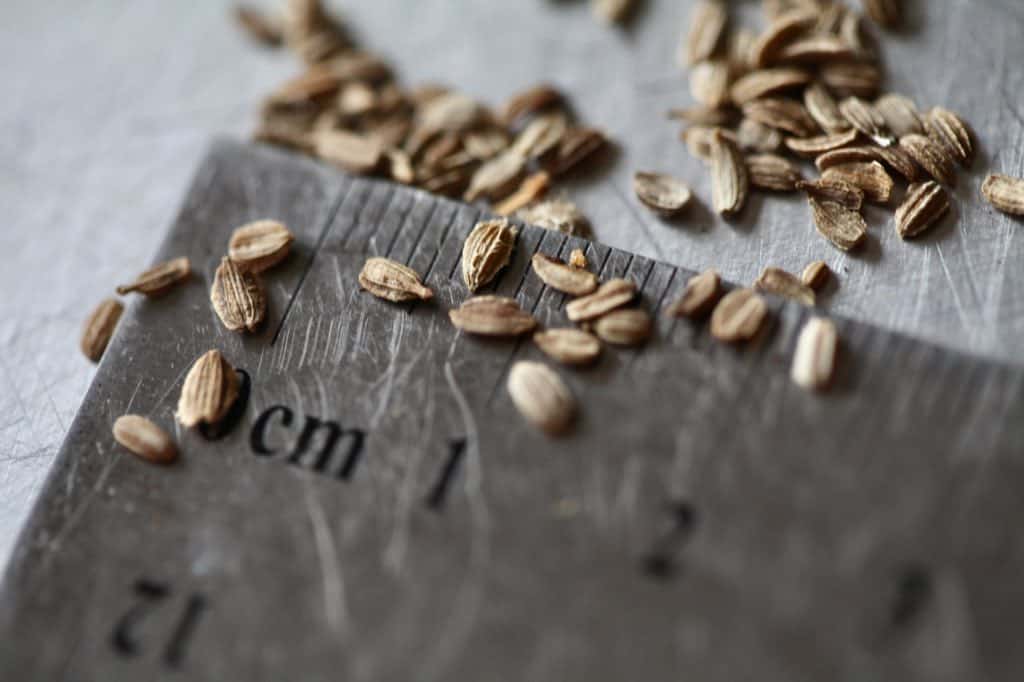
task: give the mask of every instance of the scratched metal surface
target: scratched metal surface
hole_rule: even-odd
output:
[[[650,0],[627,31],[608,31],[590,20],[585,3],[544,1],[352,0],[342,3],[365,43],[395,62],[405,83],[443,80],[494,103],[542,77],[568,90],[585,120],[606,127],[621,145],[615,163],[568,188],[593,220],[600,241],[691,268],[715,265],[733,281],[750,281],[766,263],[796,269],[812,258],[825,258],[842,276],[828,303],[829,310],[900,330],[958,349],[1020,362],[1024,329],[1024,243],[1020,222],[994,213],[974,198],[986,167],[1024,174],[1024,42],[1024,9],[1017,0],[937,0],[916,3],[910,31],[884,40],[892,87],[927,103],[943,103],[966,114],[980,134],[981,158],[958,190],[957,220],[948,220],[933,236],[909,246],[898,243],[883,211],[870,212],[873,239],[865,257],[845,257],[811,234],[805,209],[797,201],[757,197],[739,222],[730,226],[698,207],[679,223],[667,224],[637,208],[629,198],[629,173],[642,166],[670,171],[689,181],[705,202],[710,190],[703,170],[676,141],[677,128],[662,119],[664,108],[689,102],[683,75],[672,65],[677,41],[691,1]],[[76,350],[80,321],[88,309],[151,258],[213,133],[247,134],[260,96],[296,69],[290,57],[254,48],[226,21],[227,0],[181,3],[158,0],[5,0],[0,11],[0,55],[4,96],[0,108],[0,203],[5,211],[0,243],[7,264],[0,271],[0,415],[0,562],[7,554],[95,371]],[[750,13],[756,4],[738,3]]]
[[[458,270],[462,240],[481,214],[472,208],[385,183],[355,180],[272,149],[223,144],[202,167],[161,255],[189,255],[198,276],[165,300],[134,303],[105,358],[4,581],[0,607],[0,667],[25,680],[228,680],[624,680],[906,681],[1020,680],[1024,660],[1017,638],[1024,616],[1019,518],[1024,511],[1024,372],[840,319],[844,358],[833,391],[821,396],[799,390],[788,378],[789,358],[806,309],[774,300],[772,328],[743,350],[712,342],[704,325],[660,318],[654,340],[642,350],[607,350],[597,367],[563,374],[584,407],[572,436],[556,442],[524,427],[502,386],[512,359],[539,358],[534,346],[457,335],[443,312],[467,295]],[[164,470],[127,455],[111,441],[110,422],[124,412],[144,413],[170,428],[181,377],[194,358],[214,345],[251,376],[251,389],[237,425],[219,442],[178,430],[183,460]],[[283,268],[268,275],[269,319],[261,333],[245,337],[224,330],[207,304],[207,290],[232,226],[265,214],[279,215],[298,229],[296,250]],[[564,296],[545,288],[527,267],[531,253],[563,254],[580,245],[603,277],[628,276],[641,285],[642,305],[654,310],[677,294],[691,272],[537,228],[523,229],[512,264],[489,290],[516,297],[548,326],[564,320]],[[369,253],[411,263],[437,293],[434,303],[392,305],[359,291],[355,275]],[[314,451],[290,458],[303,419],[312,416],[364,432],[364,449],[354,458],[346,434],[318,473]],[[454,440],[466,445],[439,495]]]

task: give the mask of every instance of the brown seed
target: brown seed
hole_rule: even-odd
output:
[[[755,68],[752,62],[752,52],[757,36],[750,30],[746,28],[741,28],[729,34],[727,43],[727,57],[731,71],[735,78],[744,75]]]
[[[113,436],[118,443],[134,454],[145,460],[158,464],[169,464],[177,458],[177,449],[174,442],[166,432],[147,418],[137,415],[123,415],[116,420],[113,426]]]
[[[214,424],[224,418],[238,397],[239,385],[237,374],[233,368],[218,350],[210,350],[203,355],[193,364],[184,381],[177,408],[177,419],[186,429],[201,423]]]
[[[773,294],[793,300],[805,306],[812,307],[815,303],[816,297],[813,289],[796,276],[784,270],[774,267],[766,267],[753,285],[756,290]]]
[[[412,269],[398,262],[383,257],[374,257],[367,260],[358,276],[358,280],[361,287],[376,297],[395,302],[401,302],[415,300],[429,300],[434,296],[431,289],[423,285],[420,276]]]
[[[852,163],[869,163],[875,161],[881,162],[911,182],[915,181],[919,176],[919,168],[914,160],[899,146],[885,148],[869,146],[846,147],[823,154],[815,159],[815,163],[819,170],[824,171],[831,168]]]
[[[488,129],[468,132],[462,135],[462,145],[466,153],[473,158],[481,161],[491,159],[510,147],[510,139],[508,135],[503,129],[490,128]]]
[[[589,222],[575,204],[565,199],[553,199],[534,204],[517,212],[517,217],[528,223],[547,229],[572,235],[585,234],[589,229]]]
[[[534,86],[513,96],[505,105],[502,118],[506,125],[513,125],[522,118],[530,116],[538,112],[561,103],[563,99],[562,94],[553,86],[545,83]]]
[[[485,113],[483,107],[471,98],[459,93],[449,92],[432,98],[417,110],[416,119],[418,128],[425,133],[432,133],[444,131],[459,133],[472,129],[484,121]]]
[[[666,174],[647,172],[636,172],[634,176],[633,186],[636,196],[642,203],[660,214],[671,216],[680,212],[689,202],[691,198],[691,190],[682,182]]]
[[[528,160],[515,149],[509,149],[482,164],[471,177],[470,184],[464,196],[465,201],[474,201],[481,197],[493,200],[503,198],[513,192],[522,179]]]
[[[569,122],[565,113],[560,110],[556,110],[538,115],[525,127],[512,144],[511,148],[519,151],[522,155],[532,159],[536,159],[544,156],[559,146],[569,130]]]
[[[637,0],[591,0],[591,7],[593,12],[596,17],[605,23],[610,24],[624,22],[631,12],[635,5]]]
[[[502,219],[483,221],[477,224],[465,240],[462,253],[462,268],[463,278],[470,291],[475,291],[492,280],[502,268],[508,264],[515,246],[517,231],[506,219]]]
[[[283,41],[283,27],[280,22],[252,7],[240,5],[235,7],[235,17],[238,25],[243,30],[253,39],[268,46],[280,46]]]
[[[759,36],[751,49],[751,62],[757,68],[764,68],[773,64],[784,47],[806,31],[815,24],[817,17],[815,12],[798,9],[794,9],[774,19],[763,34]]]
[[[901,95],[889,93],[880,97],[874,102],[874,109],[884,120],[888,129],[898,138],[909,134],[925,134],[923,122],[914,103],[910,98]]]
[[[834,91],[845,96],[855,96],[863,98],[871,98],[875,96],[880,86],[882,76],[877,66],[866,62],[833,62],[825,65],[821,68],[820,75],[824,84]]]
[[[742,105],[752,101],[766,96],[800,87],[810,82],[812,76],[802,68],[783,68],[763,69],[751,72],[737,80],[732,86],[730,90],[732,101],[738,105]]]
[[[575,299],[566,305],[566,312],[569,319],[575,322],[593,320],[609,312],[630,302],[636,296],[636,286],[633,281],[624,279],[613,279],[600,285],[598,289],[589,295]]]
[[[867,226],[859,212],[848,209],[840,204],[830,201],[819,201],[813,196],[809,196],[808,200],[811,207],[817,231],[836,246],[845,251],[853,249],[865,241]]]
[[[864,193],[860,188],[843,180],[836,178],[827,179],[823,177],[813,181],[801,181],[796,184],[796,188],[821,201],[835,202],[852,211],[859,211],[863,203]]]
[[[689,31],[685,44],[685,62],[691,65],[710,58],[714,55],[723,37],[728,20],[728,13],[725,4],[717,0],[701,0],[694,8],[691,14]]]
[[[813,290],[818,291],[822,289],[826,284],[831,276],[831,272],[827,264],[823,261],[814,261],[806,266],[803,271],[801,277],[802,283]]]
[[[710,140],[713,204],[715,211],[722,215],[733,215],[742,209],[748,192],[749,180],[745,161],[736,145],[719,131],[714,134]]]
[[[838,34],[853,50],[855,56],[861,60],[874,61],[878,60],[876,43],[872,40],[866,39],[861,15],[855,11],[847,10],[843,14],[839,24]]]
[[[763,124],[789,133],[799,137],[809,137],[818,132],[817,125],[802,104],[794,100],[779,98],[764,98],[749,102],[743,106],[744,115]]]
[[[931,181],[913,184],[909,187],[903,202],[896,211],[895,218],[896,229],[901,238],[905,239],[917,236],[931,227],[949,210],[950,206],[948,196],[945,190],[935,182]]]
[[[585,269],[588,264],[587,259],[582,249],[576,248],[571,251],[569,262],[569,265],[574,268],[581,269]]]
[[[738,139],[733,131],[719,128],[715,128],[704,126],[693,126],[683,131],[682,138],[686,144],[689,152],[695,157],[707,162],[711,161],[711,137],[717,133],[732,141],[738,145]]]
[[[856,56],[855,48],[839,36],[822,34],[808,36],[790,43],[782,49],[778,56],[778,61],[785,63],[801,63],[820,64],[832,61],[852,59]]]
[[[803,180],[801,173],[788,159],[772,154],[749,155],[746,159],[750,185],[755,188],[776,191],[792,191],[796,189],[797,183]]]
[[[822,180],[833,181],[837,180],[851,184],[863,190],[865,200],[875,203],[885,204],[890,200],[894,186],[894,181],[879,162],[875,161],[867,163],[854,163],[835,166],[823,171]]]
[[[726,59],[713,59],[700,62],[691,68],[689,76],[690,93],[696,101],[708,107],[721,107],[729,103],[730,67]]]
[[[839,104],[840,111],[853,127],[882,147],[890,147],[895,141],[888,133],[885,128],[885,119],[868,103],[857,97],[848,97]]]
[[[214,280],[210,294],[212,306],[227,329],[234,331],[247,330],[251,332],[255,331],[263,321],[266,313],[266,297],[257,274],[240,270],[229,258],[225,257],[215,272]]]
[[[752,119],[744,118],[737,131],[738,144],[742,149],[764,153],[776,152],[782,145],[783,141],[782,134],[777,130]]]
[[[526,361],[517,361],[510,370],[507,386],[511,399],[518,410],[531,424],[550,435],[558,435],[565,432],[572,422],[576,411],[576,404],[571,392],[556,372],[541,363]]]
[[[105,299],[91,313],[85,322],[80,341],[80,348],[83,354],[94,363],[100,360],[113,334],[124,308],[122,304],[115,299]]]
[[[150,298],[158,297],[166,293],[176,285],[189,277],[191,272],[189,258],[181,257],[160,264],[142,273],[130,284],[118,286],[116,290],[119,295],[125,295],[132,292],[141,293]]]
[[[651,336],[653,324],[652,318],[645,310],[638,308],[628,308],[615,310],[598,318],[594,325],[594,331],[601,340],[614,345],[631,346],[642,344]]]
[[[606,138],[601,131],[591,128],[570,128],[563,136],[551,161],[549,170],[554,175],[562,174],[579,164],[605,146]]]
[[[469,298],[457,308],[449,311],[450,320],[456,328],[469,333],[487,336],[517,336],[533,330],[537,323],[531,314],[523,310],[515,299],[501,296],[486,295]]]
[[[864,9],[870,18],[879,25],[888,28],[894,28],[898,26],[901,20],[902,13],[901,6],[902,0],[863,0]]]
[[[736,114],[732,109],[706,107],[702,105],[693,107],[672,109],[668,111],[668,118],[684,121],[689,124],[709,127],[730,126],[735,122]]]
[[[798,155],[808,158],[814,158],[825,153],[853,145],[858,141],[859,132],[852,128],[844,132],[835,133],[807,138],[786,138],[785,143],[786,147]]]
[[[384,149],[378,140],[372,137],[341,130],[319,131],[314,137],[316,155],[324,160],[356,174],[366,174],[374,172],[380,165],[383,157]]]
[[[726,342],[738,342],[752,339],[761,328],[767,316],[767,306],[763,299],[752,289],[743,288],[731,291],[722,298],[715,307],[711,317],[710,328],[711,333],[716,339]]]
[[[582,296],[594,292],[598,286],[598,280],[595,274],[583,269],[572,267],[541,253],[536,253],[532,258],[532,267],[537,276],[548,286],[558,291],[575,296]]]
[[[952,158],[963,166],[967,166],[972,159],[974,150],[971,132],[967,124],[956,114],[941,107],[935,107],[924,117],[924,124],[927,130],[929,137],[939,143]]]
[[[599,339],[588,332],[572,328],[561,328],[538,332],[533,335],[533,340],[540,350],[553,359],[566,365],[584,365],[592,363],[601,354],[601,345]]]
[[[714,269],[709,269],[691,278],[687,283],[681,296],[667,309],[666,314],[673,317],[685,317],[693,319],[705,316],[714,306],[721,294],[721,282],[719,274]]]
[[[993,174],[989,173],[982,185],[981,192],[984,199],[999,211],[1013,215],[1024,215],[1024,180],[1002,174]]]
[[[545,171],[539,171],[530,175],[523,180],[516,191],[494,206],[493,210],[497,215],[508,216],[513,214],[532,203],[545,194],[550,184],[550,175]]]
[[[271,220],[260,220],[236,228],[230,237],[228,252],[229,258],[242,269],[257,272],[266,270],[281,262],[288,254],[294,237],[284,224]]]
[[[952,160],[940,145],[928,137],[920,135],[910,134],[899,139],[900,147],[923,169],[936,180],[948,186],[954,186],[956,182],[956,173]]]
[[[832,134],[840,133],[850,130],[851,126],[839,110],[838,105],[826,88],[820,83],[811,83],[805,90],[803,99],[805,107],[808,113],[817,124],[825,131]]]
[[[805,324],[798,337],[791,369],[791,378],[798,385],[809,390],[822,390],[830,384],[834,373],[838,346],[838,335],[834,324],[829,320],[813,316]]]

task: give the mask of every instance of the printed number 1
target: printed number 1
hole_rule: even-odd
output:
[[[142,620],[172,594],[169,585],[143,578],[136,581],[134,585],[135,602],[118,621],[112,634],[111,644],[115,651],[125,657],[134,657],[143,652],[136,631]],[[187,646],[203,611],[207,608],[206,598],[197,592],[188,596],[184,609],[171,634],[164,649],[163,658],[164,663],[173,669],[180,667],[185,657]]]

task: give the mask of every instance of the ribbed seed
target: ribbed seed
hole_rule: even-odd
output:
[[[838,104],[840,111],[853,127],[882,147],[890,147],[895,141],[888,133],[885,126],[885,119],[874,109],[872,105],[857,97],[848,97]]]
[[[526,222],[550,230],[572,235],[583,234],[589,229],[589,222],[575,204],[565,199],[552,199],[539,202],[519,210],[516,216]]]
[[[764,68],[773,64],[784,47],[815,24],[817,17],[817,13],[803,9],[797,9],[782,14],[773,20],[762,35],[758,37],[751,49],[751,61],[755,68]]]
[[[576,403],[570,391],[557,373],[541,363],[526,361],[518,361],[510,370],[507,386],[512,401],[521,414],[532,424],[550,435],[557,435],[566,431],[574,418],[576,410]]]
[[[981,188],[982,197],[999,211],[1013,215],[1024,215],[1024,179],[1017,178],[1001,174],[988,174]]]
[[[163,295],[176,285],[189,277],[191,272],[189,258],[181,257],[160,264],[142,273],[130,284],[118,286],[116,290],[118,294],[123,295],[134,292],[141,293],[149,297],[153,298]]]
[[[216,270],[210,294],[212,306],[227,329],[234,331],[248,330],[254,332],[264,320],[266,309],[266,299],[261,282],[256,274],[242,271],[226,256]]]
[[[813,289],[804,283],[796,276],[786,271],[776,267],[766,267],[753,285],[756,290],[787,298],[809,307],[814,306],[816,298]]]
[[[721,282],[719,274],[714,269],[709,269],[691,278],[687,283],[682,294],[667,310],[666,315],[674,317],[685,317],[693,319],[702,317],[711,311],[721,294]]]
[[[827,264],[823,261],[814,261],[806,266],[801,275],[801,282],[815,291],[821,290],[827,283],[831,275],[831,271]]]
[[[592,363],[601,354],[601,345],[599,339],[592,334],[582,330],[571,328],[559,328],[535,333],[532,340],[546,355],[559,362],[569,365],[583,365]]]
[[[841,179],[827,179],[823,177],[813,181],[802,181],[797,183],[796,188],[821,201],[835,202],[852,211],[860,211],[864,198],[864,192],[859,188]]]
[[[531,260],[533,270],[544,283],[555,290],[574,296],[584,296],[597,290],[598,282],[596,275],[584,269],[573,267],[541,253],[536,253]]]
[[[850,130],[851,126],[839,110],[838,105],[825,86],[818,82],[810,84],[805,90],[803,99],[805,107],[809,114],[824,131],[833,134]]]
[[[689,32],[685,44],[684,54],[686,63],[691,65],[709,58],[714,55],[723,37],[728,19],[727,8],[723,2],[716,0],[702,0],[696,4],[691,15]]]
[[[712,136],[710,141],[713,205],[716,212],[723,215],[732,215],[741,210],[746,200],[749,182],[746,164],[736,144],[717,131]]]
[[[855,144],[859,137],[859,132],[852,128],[844,132],[835,133],[807,138],[786,138],[785,143],[786,147],[798,155],[808,158],[814,158],[822,154]]]
[[[752,289],[737,289],[727,294],[718,302],[712,314],[710,325],[711,334],[717,339],[726,342],[738,342],[752,339],[761,328],[767,316],[767,306],[763,298]]]
[[[287,257],[294,237],[284,224],[271,220],[261,220],[244,225],[234,230],[229,241],[228,255],[231,260],[242,269],[256,272],[260,272],[270,268],[279,263]]]
[[[650,314],[645,310],[638,308],[628,308],[615,310],[600,317],[593,325],[593,330],[600,339],[611,344],[625,346],[639,345],[645,342],[651,335],[653,323]]]
[[[454,326],[466,332],[486,336],[517,336],[533,330],[537,323],[531,314],[523,310],[515,299],[499,296],[486,295],[469,298],[458,308],[449,311],[449,316]]]
[[[234,369],[218,350],[209,350],[197,360],[187,374],[182,387],[177,410],[177,419],[187,429],[201,423],[214,424],[220,421],[228,412],[238,396],[238,378]]]
[[[620,279],[612,279],[599,286],[597,290],[588,295],[574,300],[566,305],[566,312],[569,319],[576,322],[592,320],[628,303],[636,296],[636,285],[632,280]]]
[[[737,138],[739,146],[744,150],[765,153],[771,153],[779,150],[783,143],[783,137],[779,130],[749,118],[744,118],[737,129]]]
[[[731,99],[735,104],[740,105],[766,96],[800,87],[810,82],[811,74],[803,69],[795,68],[774,68],[753,71],[737,80],[732,86],[730,90]]]
[[[491,159],[485,162],[472,174],[469,186],[463,197],[466,201],[474,201],[479,198],[485,198],[493,200],[504,198],[513,192],[523,178],[528,159],[516,149],[508,149]]]
[[[505,218],[485,221],[477,224],[465,240],[462,253],[462,268],[463,278],[470,291],[475,291],[492,280],[509,262],[515,245],[517,230]]]
[[[920,175],[919,167],[907,152],[898,146],[887,148],[868,146],[842,148],[823,154],[815,159],[815,164],[820,171],[824,171],[830,168],[851,163],[863,163],[878,161],[899,173],[903,178],[910,182],[917,180]]]
[[[889,93],[878,98],[874,104],[874,109],[884,120],[889,131],[898,137],[910,134],[925,134],[924,124],[913,100],[903,95]]]
[[[169,464],[177,458],[177,449],[173,440],[165,431],[147,418],[137,415],[123,415],[116,420],[113,426],[113,436],[118,443],[134,454],[145,460],[159,464]]]
[[[963,166],[967,166],[972,159],[974,150],[971,131],[965,121],[953,112],[941,107],[933,107],[924,118],[924,124],[929,136],[941,145],[952,158]]]
[[[867,225],[859,212],[848,209],[838,203],[831,201],[821,201],[810,195],[808,199],[811,208],[817,231],[837,247],[845,251],[853,249],[860,245],[866,238]]]
[[[115,299],[105,299],[91,313],[84,324],[80,343],[81,350],[86,357],[93,362],[99,362],[113,334],[124,308],[122,304]]]
[[[923,169],[936,180],[948,186],[954,186],[956,182],[956,173],[952,159],[944,149],[936,142],[925,136],[912,134],[900,138],[900,147]]]
[[[792,191],[796,189],[797,183],[803,180],[801,173],[794,164],[787,159],[773,154],[759,154],[746,157],[746,161],[750,184],[753,188],[775,191]]]
[[[638,199],[645,205],[657,212],[664,215],[674,215],[686,207],[691,198],[691,190],[686,184],[666,174],[647,172],[638,172],[634,174],[633,185],[634,191]]]
[[[358,279],[360,287],[379,298],[395,302],[401,302],[415,300],[427,300],[433,298],[433,293],[431,289],[423,285],[420,276],[412,269],[402,264],[392,260],[380,257],[375,257],[367,260],[360,273]]]
[[[729,103],[730,97],[730,67],[726,59],[710,59],[698,63],[691,68],[689,75],[689,85],[691,94],[696,101],[708,107],[721,107]]]
[[[317,133],[314,137],[315,153],[324,160],[356,174],[366,174],[374,172],[382,163],[384,148],[376,138],[340,130],[325,130]]]
[[[868,163],[854,163],[835,166],[824,171],[821,178],[826,181],[840,181],[848,183],[859,188],[863,191],[865,200],[875,203],[885,204],[890,200],[895,182],[878,161]]]
[[[831,62],[823,66],[820,71],[820,76],[824,84],[833,91],[844,96],[855,96],[863,98],[873,98],[877,93],[880,86],[882,74],[876,65],[866,62]]]
[[[945,190],[934,181],[927,181],[922,183],[914,184],[909,187],[903,202],[897,210],[895,216],[896,229],[901,238],[907,239],[920,234],[934,225],[950,208],[948,196]]]
[[[831,381],[835,370],[838,341],[838,335],[834,324],[829,320],[813,316],[806,322],[799,335],[791,367],[791,378],[798,385],[809,390],[821,390],[827,388]]]
[[[817,125],[802,104],[794,100],[779,98],[763,98],[748,102],[743,107],[743,112],[745,116],[773,128],[778,129],[799,137],[809,137],[818,132]]]

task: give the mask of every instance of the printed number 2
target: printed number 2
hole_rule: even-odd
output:
[[[125,612],[116,625],[112,634],[111,644],[116,652],[125,657],[134,657],[143,652],[136,630],[147,615],[156,609],[163,601],[172,596],[170,586],[165,583],[150,580],[143,578],[135,582],[133,591],[136,599],[132,607]],[[171,668],[179,668],[184,659],[188,643],[202,613],[207,607],[207,600],[202,594],[194,593],[189,595],[181,615],[167,641],[163,654],[163,662]]]

